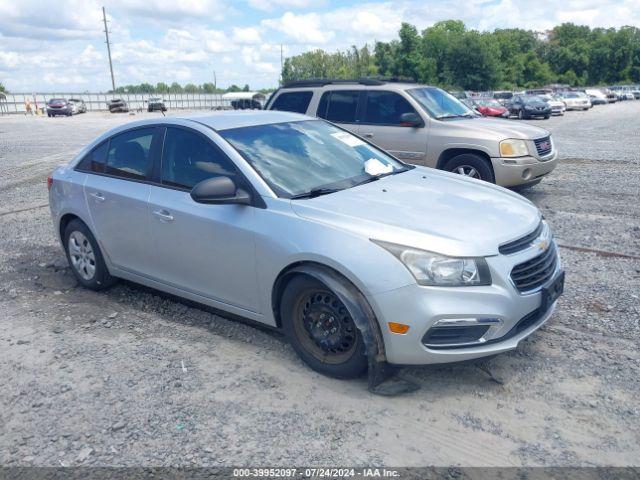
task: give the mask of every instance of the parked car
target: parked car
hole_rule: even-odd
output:
[[[551,94],[540,94],[539,97],[543,100],[550,106],[552,115],[564,115],[566,110],[566,106],[564,102],[560,98],[555,95]]]
[[[523,197],[495,185],[431,169],[404,164],[368,142],[328,122],[294,113],[272,112],[220,112],[203,117],[149,119],[117,127],[88,144],[68,165],[57,168],[48,180],[50,208],[56,230],[80,286],[100,291],[120,277],[283,330],[298,355],[314,370],[339,379],[356,377],[381,362],[404,365],[452,362],[483,357],[511,350],[549,319],[563,290],[564,274],[553,235],[537,208]]]
[[[548,131],[531,125],[516,125],[506,120],[483,118],[448,93],[436,87],[411,83],[365,79],[352,81],[338,80],[314,80],[287,83],[273,94],[265,108],[272,110],[293,111],[326,119],[368,140],[402,160],[469,176],[504,186],[525,186],[537,183],[555,168],[557,153]]]
[[[521,119],[529,119],[537,117],[542,117],[547,120],[552,114],[552,109],[548,103],[538,96],[532,95],[515,95],[506,106],[509,112],[509,117],[514,115]]]
[[[618,97],[616,94],[616,93],[609,89],[602,90],[604,91],[602,92],[605,93],[608,103],[615,103],[618,101]]]
[[[585,92],[588,96],[590,101],[593,106],[607,104],[608,102],[606,94],[602,90],[598,89],[585,89]]]
[[[471,106],[481,114],[485,116],[494,117],[508,117],[508,110],[496,100],[492,98],[481,97],[479,98],[474,98],[469,100]]]
[[[128,112],[129,110],[128,104],[122,99],[112,99],[107,102],[107,107],[111,113],[121,113]]]
[[[71,116],[73,113],[73,106],[67,99],[63,98],[54,98],[47,101],[46,106],[47,116],[50,117],[61,115],[67,116]]]
[[[85,102],[81,99],[71,98],[67,101],[71,106],[72,110],[72,114],[86,113],[87,112],[87,108]]]
[[[634,99],[640,99],[640,90],[633,90],[630,92],[634,95]]]
[[[262,105],[259,100],[251,99],[237,99],[231,101],[231,105],[234,110],[258,110],[262,109]]]
[[[583,92],[573,91],[568,92],[563,92],[560,96],[565,103],[567,110],[589,110],[592,106],[592,105],[587,95]]]
[[[160,97],[150,97],[148,100],[148,106],[147,108],[148,112],[152,112],[158,110],[162,112],[168,111],[162,98]]]
[[[635,100],[636,97],[635,96],[632,91],[627,90],[625,91],[621,91],[620,94],[624,99],[625,100]]]
[[[495,91],[493,94],[494,99],[498,100],[502,105],[506,105],[511,99],[514,95],[514,93],[510,91]]]

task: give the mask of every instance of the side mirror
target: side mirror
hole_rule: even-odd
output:
[[[415,128],[424,126],[424,123],[420,117],[414,112],[408,112],[402,114],[400,118],[401,126],[406,127],[413,127]]]
[[[237,188],[232,179],[224,176],[211,178],[203,181],[194,186],[190,194],[193,200],[198,203],[207,204],[226,204],[251,205],[251,197],[249,193],[244,190]]]

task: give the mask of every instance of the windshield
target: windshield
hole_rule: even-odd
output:
[[[410,168],[353,135],[326,122],[319,120],[304,121],[262,125],[218,131],[251,165],[261,176],[278,196],[286,198],[308,194],[319,189],[340,190],[373,180],[382,175],[398,173]]]
[[[540,104],[545,103],[544,100],[537,96],[524,96],[523,99],[524,103],[529,104]]]
[[[476,117],[473,111],[453,96],[438,88],[434,87],[424,87],[407,90],[408,92],[423,108],[429,115],[437,119],[461,117]]]
[[[487,107],[490,107],[499,108],[503,106],[496,100],[492,99],[480,99],[476,101],[479,105]]]

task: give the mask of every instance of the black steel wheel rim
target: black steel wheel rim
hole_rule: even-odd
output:
[[[337,297],[331,291],[315,289],[303,293],[299,298],[294,314],[294,328],[296,336],[305,349],[317,359],[325,363],[338,364],[343,363],[351,358],[357,348],[357,328],[347,310]]]

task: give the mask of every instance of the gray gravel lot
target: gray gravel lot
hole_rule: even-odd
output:
[[[423,385],[419,391],[403,397],[387,398],[368,394],[365,381],[336,381],[311,372],[278,334],[223,317],[124,281],[106,292],[96,293],[78,288],[55,237],[48,214],[45,175],[106,128],[148,115],[87,114],[68,118],[0,117],[0,465],[202,466],[219,465],[387,465],[394,466],[457,465],[497,466],[640,465],[640,192],[640,101],[629,101],[534,123],[550,130],[563,157],[557,170],[539,185],[523,193],[540,207],[558,237],[567,274],[566,292],[550,322],[515,350],[482,364],[404,368],[401,374]]]

